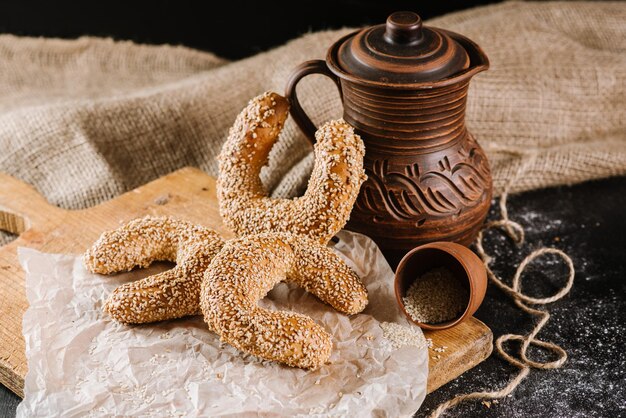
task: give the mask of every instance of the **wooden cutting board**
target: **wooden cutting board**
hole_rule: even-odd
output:
[[[184,168],[98,206],[83,210],[73,211],[64,210],[51,205],[32,187],[0,172],[0,229],[20,235],[17,239],[0,249],[0,382],[19,396],[23,396],[24,377],[27,370],[24,341],[21,328],[22,318],[27,306],[24,285],[24,275],[17,258],[17,248],[21,246],[29,247],[43,252],[77,254],[83,253],[104,231],[113,229],[130,220],[147,215],[171,215],[213,228],[226,237],[234,236],[223,224],[219,215],[214,178],[195,168]],[[444,352],[430,351],[428,390],[432,391],[478,364],[490,355],[492,348],[492,334],[489,328],[477,319],[472,318],[449,330],[425,333],[427,338],[432,338],[435,347],[447,347]]]

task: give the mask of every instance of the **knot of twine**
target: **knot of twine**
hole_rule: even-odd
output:
[[[512,298],[515,304],[523,311],[539,319],[530,333],[526,335],[506,334],[499,337],[496,341],[496,350],[504,360],[520,369],[519,373],[502,389],[495,391],[485,391],[459,395],[439,405],[429,417],[436,418],[442,415],[444,411],[462,402],[469,400],[500,399],[512,393],[521,382],[528,376],[531,368],[544,369],[553,369],[560,368],[567,359],[567,352],[559,346],[553,343],[536,339],[537,335],[549,320],[550,316],[549,311],[532,308],[526,304],[539,305],[544,305],[557,301],[563,297],[571,290],[574,280],[575,272],[572,260],[567,254],[560,250],[553,248],[542,247],[534,251],[524,258],[517,268],[512,281],[512,286],[508,286],[490,267],[492,259],[486,252],[483,246],[483,238],[486,231],[490,229],[500,229],[519,246],[524,242],[524,230],[520,224],[509,219],[506,205],[508,194],[506,190],[501,196],[500,205],[501,219],[487,223],[478,234],[476,242],[477,251],[485,266],[490,281]],[[561,257],[569,269],[567,281],[563,287],[553,296],[542,298],[537,298],[524,294],[521,290],[521,277],[528,265],[536,259],[547,254],[553,254]],[[552,352],[557,356],[557,360],[552,361],[540,362],[529,359],[527,354],[528,348],[532,345]],[[519,357],[515,357],[504,350],[504,344],[508,341],[522,341]],[[520,164],[518,174],[528,165]]]

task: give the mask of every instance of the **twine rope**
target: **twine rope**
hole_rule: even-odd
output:
[[[532,308],[526,304],[545,305],[556,301],[567,295],[573,286],[575,271],[571,258],[564,252],[558,249],[545,247],[540,248],[530,253],[518,266],[512,280],[512,285],[508,286],[490,267],[493,258],[488,255],[483,246],[483,238],[488,229],[498,229],[507,235],[519,246],[524,242],[525,236],[523,227],[517,222],[510,220],[507,207],[508,189],[519,176],[534,160],[534,154],[529,158],[524,158],[524,154],[520,154],[517,174],[511,180],[505,191],[501,196],[499,204],[501,219],[487,223],[478,234],[476,242],[477,251],[485,266],[490,281],[512,298],[517,307],[529,314],[538,318],[531,332],[526,335],[512,334],[506,334],[499,337],[496,341],[496,351],[510,364],[520,369],[519,373],[502,389],[495,391],[485,391],[459,395],[439,405],[431,414],[430,418],[440,417],[446,410],[464,401],[486,399],[499,399],[505,397],[514,391],[517,387],[529,374],[531,368],[544,369],[553,369],[560,368],[567,359],[567,352],[559,346],[551,342],[539,340],[536,336],[550,319],[549,311]],[[521,278],[528,265],[538,258],[550,254],[560,256],[568,268],[568,274],[566,283],[558,292],[551,296],[542,298],[533,297],[521,292]],[[527,350],[532,345],[556,354],[557,360],[542,362],[528,359]],[[505,350],[504,346],[507,341],[518,341],[522,342],[518,357],[514,357]]]

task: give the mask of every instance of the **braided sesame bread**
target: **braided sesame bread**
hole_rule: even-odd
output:
[[[106,302],[104,308],[114,320],[124,323],[144,323],[176,318],[199,313],[199,295],[203,274],[208,267],[211,260],[223,246],[223,241],[219,235],[211,229],[167,217],[146,217],[135,220],[116,230],[104,233],[92,247],[84,254],[84,263],[88,270],[95,273],[108,274],[131,270],[136,267],[147,267],[154,261],[169,261],[178,263],[175,268],[140,280],[122,285],[115,289]]]
[[[364,146],[360,138],[347,123],[341,120],[328,122],[317,131],[316,136],[314,168],[305,195],[292,200],[269,198],[259,176],[262,167],[267,164],[269,152],[278,138],[288,114],[288,101],[275,93],[268,92],[251,100],[246,108],[239,115],[220,154],[217,190],[221,214],[227,226],[240,236],[270,231],[295,233],[308,236],[326,244],[347,222],[360,187],[365,178],[363,167]]]
[[[256,304],[279,282],[285,279],[300,285],[341,312],[352,314],[362,311],[367,303],[367,292],[359,278],[333,251],[311,239],[286,233],[265,233],[229,241],[211,263],[204,276],[200,299],[201,308],[209,328],[219,334],[222,340],[243,351],[265,359],[277,361],[296,367],[314,369],[324,364],[330,356],[332,344],[330,335],[310,318],[294,312],[272,311],[260,307]]]

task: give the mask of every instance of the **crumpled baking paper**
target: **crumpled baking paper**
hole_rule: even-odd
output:
[[[400,346],[384,336],[380,323],[386,321],[409,325],[399,311],[393,293],[393,272],[375,244],[366,236],[342,231],[335,249],[361,277],[369,290],[369,304],[364,313],[349,317],[338,313],[298,287],[280,283],[260,304],[276,309],[291,309],[311,316],[332,334],[334,341],[331,363],[315,371],[291,368],[246,355],[224,343],[206,327],[201,316],[138,326],[122,325],[111,320],[102,310],[103,301],[116,286],[171,267],[162,264],[120,275],[106,276],[91,274],[86,271],[79,256],[44,254],[28,248],[19,248],[19,259],[26,273],[26,291],[30,306],[24,316],[23,325],[29,369],[25,381],[25,398],[18,408],[18,416],[56,416],[73,417],[96,416],[361,416],[410,416],[419,408],[425,396],[428,369],[427,346]],[[413,331],[423,338],[420,329],[412,325]]]

